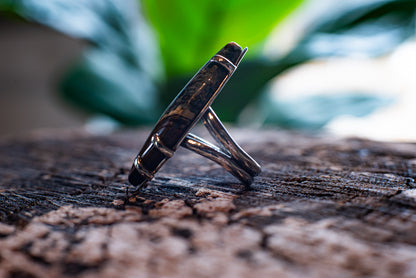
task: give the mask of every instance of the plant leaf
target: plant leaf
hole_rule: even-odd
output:
[[[391,51],[398,45],[415,34],[416,1],[412,0],[365,0],[348,2],[340,5],[339,3],[325,15],[313,26],[310,29],[299,43],[288,55],[288,57],[301,56],[304,60],[315,59],[320,57],[341,56],[346,56],[375,57],[386,54]]]
[[[337,2],[335,6],[317,17],[316,21],[304,35],[296,47],[283,57],[274,61],[263,59],[243,60],[235,74],[214,104],[214,108],[224,121],[235,121],[241,111],[246,105],[258,99],[264,87],[270,80],[288,69],[313,59],[335,56],[358,56],[374,57],[388,53],[405,40],[414,35],[414,25],[416,9],[416,0],[363,0],[361,1],[348,1],[343,4]],[[188,77],[184,78],[177,77],[169,79],[167,88],[176,92],[185,84]],[[268,105],[261,108],[267,110],[279,108]],[[167,98],[168,90],[162,94],[164,99],[171,99],[172,95]]]
[[[337,2],[335,8],[320,16],[315,25],[305,34],[296,47],[285,56],[272,63],[267,61],[259,61],[255,69],[249,69],[249,65],[242,63],[239,70],[244,76],[239,84],[233,83],[226,87],[223,93],[228,95],[228,101],[220,103],[225,106],[231,106],[231,99],[238,99],[242,88],[249,88],[253,94],[258,96],[264,89],[265,84],[270,80],[288,69],[310,60],[338,56],[376,57],[390,52],[407,39],[415,35],[416,0],[363,0],[361,1],[348,1],[343,4]],[[359,105],[363,102],[352,95],[348,102],[346,97],[341,98],[345,101],[331,100],[319,98],[313,100],[314,105],[319,106],[332,101],[337,102],[337,107],[343,111],[355,111],[355,107],[360,107],[364,115],[373,109],[375,105],[386,105],[383,101],[367,98],[365,103],[370,105]],[[261,101],[258,109],[262,114],[275,115],[280,108],[279,117],[269,117],[268,122],[278,124],[285,122],[290,122],[297,126],[291,119],[292,115],[284,108],[286,104],[273,102]],[[237,115],[230,115],[229,120],[235,120]],[[267,91],[261,97],[267,100]],[[327,120],[332,117],[329,112]],[[341,109],[342,105],[349,106]],[[243,107],[239,107],[234,110],[239,110]],[[304,118],[308,113],[303,113]],[[287,120],[283,119],[286,114]],[[308,121],[305,117],[304,122]],[[318,127],[322,124],[313,126]]]
[[[301,0],[232,0],[228,1],[220,0],[204,0],[194,1],[180,0],[176,1],[144,0],[146,12],[157,32],[168,76],[183,75],[192,73],[205,63],[208,57],[212,56],[219,49],[232,40],[250,48],[250,56],[256,53],[255,49],[281,20],[301,2]]]
[[[75,38],[87,40],[91,44],[90,49],[66,76],[62,86],[64,95],[77,104],[91,111],[107,114],[127,124],[136,124],[156,120],[155,111],[158,107],[157,98],[157,82],[164,78],[157,49],[150,30],[141,16],[136,1],[86,0],[69,1],[59,0],[38,1],[34,0],[16,0],[13,4],[14,11],[21,16],[29,20],[41,23]]]
[[[119,56],[112,52],[99,49],[93,49],[86,52],[80,61],[67,72],[61,83],[61,90],[64,97],[89,111],[96,112],[108,115],[121,122],[128,125],[135,125],[154,122],[159,115],[159,110],[157,94],[158,90],[154,83],[145,72],[128,64]]]
[[[367,92],[341,92],[334,95],[318,95],[299,97],[289,100],[282,100],[274,98],[272,94],[266,94],[261,101],[263,107],[260,118],[264,124],[277,124],[282,127],[294,129],[316,129],[321,128],[331,120],[336,117],[342,115],[348,115],[356,117],[362,117],[369,114],[379,108],[391,105],[394,101],[393,98],[371,94]]]

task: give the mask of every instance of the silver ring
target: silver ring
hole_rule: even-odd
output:
[[[239,63],[246,52],[247,48],[243,49],[237,44],[232,42],[225,46],[204,65],[182,90],[164,112],[138,154],[135,159],[129,175],[129,182],[140,189],[151,180],[160,168],[174,153],[179,146],[186,148],[199,154],[217,163],[241,181],[244,185],[250,185],[255,177],[262,171],[260,165],[243,150],[231,137],[215,113],[210,106],[218,94],[236,69]],[[217,141],[218,146],[190,133],[189,132],[201,118],[211,135]]]

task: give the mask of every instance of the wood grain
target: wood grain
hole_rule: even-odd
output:
[[[415,144],[385,143],[356,139],[346,139],[298,134],[274,130],[231,129],[230,133],[263,167],[263,172],[248,189],[217,165],[186,150],[180,150],[165,165],[139,196],[132,196],[127,192],[133,189],[127,183],[128,170],[138,149],[145,140],[149,130],[133,132],[127,131],[109,136],[93,136],[75,131],[45,131],[14,138],[3,138],[0,142],[0,277],[416,277],[416,271],[416,148]]]

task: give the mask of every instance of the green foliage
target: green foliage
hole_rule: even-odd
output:
[[[150,0],[143,0],[145,9],[157,33],[168,77],[180,74],[188,74],[196,70],[207,61],[207,57],[211,56],[228,42],[235,41],[244,46],[248,46],[250,50],[248,55],[256,55],[256,49],[276,25],[302,1],[300,0],[231,0],[227,1],[221,0],[201,0],[197,1],[181,0],[176,1]]]
[[[276,62],[274,68],[267,64],[257,66],[269,74],[263,77],[262,81],[244,79],[248,84],[257,82],[257,86],[253,85],[252,91],[260,92],[263,88],[267,77],[271,78],[294,66],[311,60],[325,57],[344,56],[375,57],[389,53],[406,40],[415,35],[416,9],[416,0],[367,0],[363,1],[354,1],[336,5],[331,11],[317,21],[303,37],[293,50]],[[379,107],[391,104],[393,100],[387,100],[376,95],[365,95],[365,93],[360,97],[354,92],[337,96],[317,96],[308,100],[306,105],[305,99],[298,99],[291,103],[279,102],[266,90],[262,96],[258,108],[258,112],[266,123],[299,128],[319,128],[338,115],[345,115],[364,116]]]
[[[2,0],[4,1],[0,1],[0,11],[12,11],[13,9],[13,5],[11,1],[10,1]]]
[[[318,20],[303,37],[298,44],[285,59],[298,60],[305,61],[322,57],[339,56],[359,56],[374,57],[386,54],[391,51],[402,42],[415,34],[416,1],[412,0],[364,0],[342,3],[338,3],[325,15]]]
[[[316,18],[296,46],[285,56],[273,61],[263,60],[258,51],[270,31],[299,4],[302,0],[251,0],[177,1],[143,0],[144,13],[135,1],[85,0],[70,1],[60,0],[0,0],[0,10],[14,13],[28,20],[46,25],[68,35],[88,41],[90,46],[79,60],[74,63],[62,82],[62,93],[70,100],[91,111],[109,115],[125,124],[141,124],[157,120],[159,113],[174,97],[199,67],[207,61],[217,50],[230,41],[235,41],[243,46],[249,46],[249,59],[244,59],[236,73],[213,106],[225,121],[235,121],[243,108],[250,103],[258,103],[257,107],[270,123],[279,124],[290,122],[291,114],[285,108],[289,107],[270,98],[270,94],[262,93],[271,79],[290,68],[311,60],[335,56],[358,56],[374,57],[386,54],[414,34],[416,0],[371,0],[334,2],[334,6]],[[312,125],[318,127],[340,113],[363,115],[386,103],[366,98],[362,99],[351,93],[351,99],[346,96],[330,99],[320,98],[307,100],[312,106],[336,109]],[[307,123],[312,109],[298,109],[297,117]],[[154,34],[147,24],[152,23]],[[160,45],[155,44],[154,33]]]
[[[259,58],[255,59],[243,60],[235,74],[214,104],[214,108],[224,121],[235,121],[244,107],[260,99],[258,106],[258,114],[266,115],[266,123],[280,125],[284,122],[295,123],[292,119],[292,114],[280,110],[284,105],[271,99],[267,92],[262,93],[270,80],[285,71],[300,64],[316,59],[328,57],[344,56],[376,57],[388,53],[408,38],[414,36],[414,26],[416,10],[416,0],[364,0],[344,3],[337,3],[330,9],[318,17],[305,33],[297,45],[286,55],[277,60],[271,61]],[[335,97],[328,98],[320,95],[317,100],[312,100],[317,110],[331,107],[335,111],[322,112],[329,117],[323,117],[321,123],[312,125],[316,127],[321,126],[332,118],[341,114],[364,115],[370,113],[377,107],[387,105],[386,101],[375,96],[366,96],[364,101],[353,93],[348,101],[348,95],[343,95],[339,99]],[[165,90],[179,91],[189,76],[179,77],[169,79]],[[297,111],[298,121],[305,124],[296,124],[297,128],[307,126],[310,109]],[[356,107],[362,109],[361,113],[356,112]],[[162,96],[167,96],[169,92],[164,92]],[[167,102],[172,96],[164,98]],[[327,106],[331,101],[334,105]],[[341,109],[342,104],[346,106]]]
[[[259,112],[265,124],[272,124],[291,129],[320,129],[332,119],[340,115],[348,115],[358,117],[364,116],[380,107],[389,105],[394,102],[394,99],[386,97],[378,97],[374,95],[369,95],[368,92],[353,92],[343,93],[342,92],[332,95],[317,95],[291,99],[292,100],[277,100],[269,95],[265,95],[261,100],[261,108]]]
[[[82,58],[75,64],[65,76],[61,84],[61,90],[64,96],[71,101],[88,110],[108,115],[117,120],[125,124],[134,125],[153,122],[159,115],[159,109],[157,95],[157,88],[155,84],[148,74],[136,67],[131,65],[112,52],[99,49],[91,49],[84,54]]]
[[[15,0],[13,3],[15,12],[28,20],[42,23],[68,35],[89,41],[91,46],[66,75],[62,83],[62,91],[65,97],[88,110],[106,114],[126,124],[137,124],[154,121],[158,111],[157,92],[157,84],[161,79],[161,65],[156,46],[150,30],[138,11],[138,7],[134,1],[118,1],[116,5],[112,0],[82,0],[74,1],[56,0],[48,1],[26,0]]]

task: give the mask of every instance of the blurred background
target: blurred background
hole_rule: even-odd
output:
[[[415,0],[229,0],[172,1],[150,0],[47,0],[0,0],[0,135],[16,134],[39,128],[84,128],[89,132],[99,134],[108,133],[123,127],[150,125],[157,121],[164,109],[199,68],[226,43],[233,41],[250,49],[233,77],[212,106],[223,121],[238,125],[259,127],[268,126],[314,132],[329,132],[341,135],[364,137],[379,140],[416,141],[416,130],[412,128],[416,115],[416,77]]]

